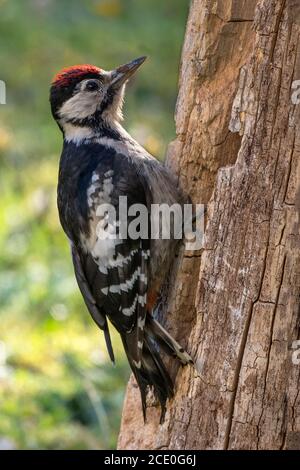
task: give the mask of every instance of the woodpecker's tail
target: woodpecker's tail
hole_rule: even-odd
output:
[[[161,408],[161,415],[160,422],[163,422],[166,410],[166,401],[174,395],[174,384],[160,356],[159,351],[160,348],[169,355],[175,357],[184,365],[194,363],[188,354],[157,321],[147,314],[146,322],[144,332],[144,337],[142,355],[140,363],[136,363],[133,359],[133,355],[132,351],[136,350],[134,342],[134,336],[130,333],[121,335],[126,354],[140,390],[143,410],[144,420],[146,420],[146,399],[148,387],[152,388],[155,396],[159,400]]]

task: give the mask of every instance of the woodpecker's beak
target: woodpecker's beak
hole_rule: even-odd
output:
[[[119,66],[118,68],[112,71],[111,80],[111,85],[117,88],[121,87],[136,71],[139,67],[143,64],[147,57],[146,56],[142,56],[124,65]]]

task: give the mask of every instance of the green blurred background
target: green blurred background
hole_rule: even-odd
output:
[[[108,361],[101,332],[97,329],[85,308],[74,279],[67,242],[59,225],[56,207],[56,187],[58,160],[61,148],[61,135],[50,115],[48,99],[49,84],[54,74],[62,67],[82,63],[90,63],[109,69],[144,54],[150,56],[133,82],[129,84],[125,108],[125,127],[152,153],[162,159],[168,142],[174,138],[173,117],[177,91],[178,69],[189,0],[0,0],[0,79],[7,83],[7,105],[0,105],[0,387],[0,448],[53,449],[115,448],[126,384],[130,372],[117,335],[112,334],[118,360],[115,368]]]

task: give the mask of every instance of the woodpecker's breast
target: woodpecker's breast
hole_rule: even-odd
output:
[[[101,159],[96,145],[93,144],[77,146],[76,144],[64,142],[64,145],[60,161],[57,199],[59,215],[62,226],[69,238],[77,244],[81,233],[89,233],[89,212],[87,192],[94,170],[99,166]],[[105,158],[108,162],[108,156],[104,155],[103,161],[105,165]],[[110,169],[107,163],[106,168]]]

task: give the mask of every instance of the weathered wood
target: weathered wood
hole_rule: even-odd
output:
[[[128,386],[119,439],[119,448],[212,449],[261,449],[300,448],[300,407],[299,386],[300,366],[292,363],[293,341],[299,338],[300,276],[300,131],[300,106],[292,102],[292,82],[300,78],[300,0],[270,0],[254,1],[220,0],[215,2],[195,0],[191,5],[182,57],[180,88],[176,113],[177,138],[168,148],[167,163],[194,201],[208,203],[208,218],[203,253],[180,252],[173,269],[166,314],[168,328],[188,349],[196,361],[196,371],[189,367],[179,370],[176,380],[176,395],[169,405],[165,423],[160,426],[157,406],[149,408],[147,425],[143,424],[138,393],[132,378]]]

